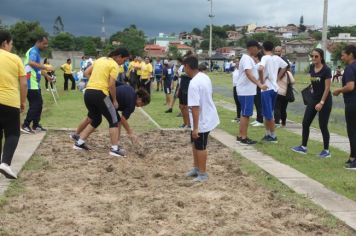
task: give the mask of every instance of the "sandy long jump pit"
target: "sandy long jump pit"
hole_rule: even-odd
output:
[[[124,143],[128,153],[127,158],[115,158],[108,155],[108,147],[109,139],[107,133],[102,131],[93,134],[87,143],[94,149],[89,152],[73,150],[67,132],[50,132],[34,155],[46,164],[34,170],[25,170],[20,175],[24,190],[20,195],[11,198],[0,208],[0,235],[159,235],[337,235],[342,232],[348,236],[349,232],[341,223],[337,230],[326,227],[322,217],[315,210],[303,209],[294,203],[281,200],[271,191],[267,190],[246,174],[239,167],[239,160],[232,158],[232,152],[217,141],[210,139],[208,148],[209,152],[208,170],[210,177],[209,182],[194,184],[183,175],[191,168],[191,148],[187,132],[155,131],[139,135],[143,147],[131,146],[125,138]]]

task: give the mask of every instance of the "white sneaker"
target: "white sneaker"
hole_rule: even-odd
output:
[[[256,120],[252,122],[251,121],[250,125],[254,125],[254,124],[258,123]]]
[[[260,127],[264,126],[264,124],[256,121],[256,123],[251,126],[255,127]]]
[[[6,178],[11,179],[17,179],[17,175],[11,170],[10,166],[5,163],[1,163],[0,166],[0,173],[2,173]]]

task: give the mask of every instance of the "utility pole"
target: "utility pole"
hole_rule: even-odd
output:
[[[324,6],[323,19],[323,23],[322,40],[322,50],[323,48],[324,52],[326,52],[327,46],[327,37],[328,27],[327,23],[328,9],[328,0],[324,0]]]
[[[212,51],[212,25],[214,16],[213,13],[213,0],[207,0],[210,1],[210,12],[209,16],[210,20],[210,31],[209,48],[209,68],[210,70],[211,66],[212,61],[211,63]]]

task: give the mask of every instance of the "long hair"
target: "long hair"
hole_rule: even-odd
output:
[[[323,50],[319,48],[316,48],[312,50],[316,52],[318,53],[319,53],[319,54],[321,58],[321,62],[324,66],[326,64],[325,60],[324,51]]]

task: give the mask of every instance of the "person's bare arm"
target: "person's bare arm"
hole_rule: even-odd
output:
[[[265,90],[269,88],[265,85],[261,84],[261,82],[255,78],[253,74],[251,69],[246,69],[245,72],[248,79],[255,84],[262,90]]]
[[[277,81],[281,80],[284,76],[287,71],[287,67],[285,68],[281,68],[279,72],[277,77]]]
[[[84,72],[84,77],[88,78],[89,79],[92,73],[93,67],[92,65],[88,67]]]
[[[114,78],[110,78],[109,85],[109,90],[113,104],[116,110],[118,107],[118,103],[116,97],[116,79]]]
[[[320,111],[322,108],[326,100],[329,95],[331,84],[331,79],[326,79],[325,82],[325,87],[321,101],[315,106],[315,109],[318,111]]]
[[[26,76],[21,76],[19,77],[20,87],[20,109],[22,113],[25,109],[26,105],[27,91],[28,93],[27,86],[27,80]]]
[[[199,137],[199,115],[200,107],[198,106],[194,106],[190,108],[192,109],[193,126],[192,137],[194,139],[198,139]]]
[[[336,97],[337,96],[341,93],[348,93],[354,90],[355,88],[355,82],[353,81],[349,81],[351,82],[347,82],[345,86],[341,88],[336,89],[333,93]]]

